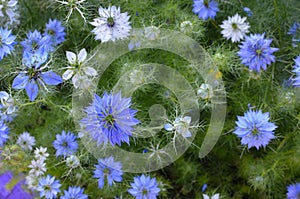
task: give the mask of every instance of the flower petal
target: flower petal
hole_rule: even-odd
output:
[[[78,58],[79,64],[83,63],[87,56],[87,53],[84,47],[83,49],[81,49],[78,55]]]
[[[30,100],[30,101],[34,101],[38,94],[38,86],[35,80],[32,79],[26,86],[25,89],[28,96]]]
[[[76,56],[76,54],[72,52],[68,51],[66,51],[66,55],[67,59],[70,64],[75,64],[77,59]]]
[[[83,70],[86,75],[91,76],[96,76],[98,74],[96,70],[94,68],[90,67],[84,67]]]
[[[69,69],[67,70],[63,73],[62,77],[64,80],[68,80],[69,79],[73,76],[74,72],[75,71]]]
[[[17,75],[13,81],[12,88],[17,89],[24,89],[27,84],[28,84],[29,78],[29,77],[24,74],[20,73],[22,74]]]
[[[41,77],[46,84],[49,85],[57,85],[63,82],[62,78],[58,75],[52,71],[48,71],[43,73],[42,72]]]

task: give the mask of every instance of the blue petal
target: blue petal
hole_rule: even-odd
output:
[[[26,86],[25,89],[28,96],[30,100],[30,101],[34,101],[38,94],[38,86],[35,80],[31,80]]]
[[[13,81],[12,88],[17,89],[24,89],[25,87],[28,83],[29,77],[24,74],[20,73],[22,74],[17,75]]]
[[[57,85],[63,82],[62,78],[58,75],[55,73],[51,71],[48,71],[43,73],[42,72],[41,77],[46,84],[49,85]]]

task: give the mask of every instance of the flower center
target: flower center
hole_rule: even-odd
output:
[[[255,51],[258,56],[262,54],[262,50],[258,49]]]
[[[50,29],[49,31],[48,29],[48,34],[53,36],[54,34],[55,36],[55,31]]]
[[[107,20],[107,24],[109,27],[113,27],[115,23],[113,17],[108,17]]]
[[[142,191],[142,193],[143,195],[147,195],[148,194],[148,190],[144,188]]]
[[[252,129],[252,134],[255,135],[257,135],[259,132],[257,128],[258,127],[254,127],[253,131]]]
[[[51,190],[51,186],[49,185],[45,185],[44,188],[45,191],[50,191]]]
[[[110,114],[105,117],[105,121],[110,125],[113,126],[113,125],[115,121],[115,120],[112,114]]]
[[[35,67],[33,67],[29,69],[28,72],[29,75],[32,79],[37,80],[40,76],[41,72],[39,71],[37,71],[33,68]]]
[[[238,29],[238,27],[236,23],[232,23],[232,28],[234,29]]]
[[[204,0],[203,5],[204,3],[204,6],[208,8],[209,6],[209,0]]]
[[[103,172],[105,175],[109,175],[110,174],[110,170],[107,168],[106,167],[103,171]]]

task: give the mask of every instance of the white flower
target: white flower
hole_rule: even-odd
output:
[[[35,155],[33,156],[38,160],[45,161],[49,155],[46,151],[47,151],[47,148],[39,147],[41,148],[36,148],[34,152]]]
[[[183,21],[180,25],[180,30],[185,33],[191,32],[193,28],[193,25],[191,21]]]
[[[191,122],[191,117],[187,116],[183,117],[177,117],[173,123],[172,124],[168,123],[164,125],[164,128],[168,131],[173,131],[173,130],[180,134],[184,137],[191,137],[192,135],[190,131],[189,130],[190,126],[189,126]]]
[[[38,177],[34,175],[29,175],[25,177],[26,183],[29,189],[33,189],[36,190],[38,186]]]
[[[203,194],[203,198],[206,199],[219,199],[219,193],[215,194],[211,197],[210,198],[207,194]]]
[[[36,176],[38,176],[42,175],[46,172],[47,168],[46,167],[46,162],[45,164],[44,160],[38,159],[40,160],[32,160],[30,165],[28,167],[32,169],[29,172],[29,174]]]
[[[72,155],[70,156],[66,159],[66,165],[71,168],[75,168],[79,166],[80,164],[80,162],[78,158],[76,157],[78,156]]]
[[[11,25],[15,24],[17,25],[20,23],[19,18],[19,14],[17,11],[17,5],[18,1],[16,0],[1,0],[0,3],[0,24],[7,25]]]
[[[15,103],[13,97],[8,94],[8,93],[4,91],[0,91],[0,118],[2,118],[4,120],[11,121],[14,116],[16,115],[15,113],[17,109],[17,106],[16,108]]]
[[[120,12],[120,7],[118,8],[115,6],[109,6],[108,9],[107,9],[100,7],[98,11],[100,16],[99,18],[94,19],[94,21],[89,23],[94,26],[96,27],[91,31],[96,35],[95,39],[97,40],[101,40],[102,42],[113,41],[126,38],[129,36],[131,28],[129,20],[130,18],[131,17],[127,15],[127,12],[123,13]]]
[[[146,38],[150,39],[148,40],[153,40],[157,39],[158,35],[159,37],[160,32],[159,28],[155,26],[149,26],[151,27],[146,27],[144,33]]]
[[[201,84],[200,88],[197,91],[197,95],[201,97],[199,98],[206,99],[210,99],[213,95],[213,91],[212,86],[211,86],[208,84]]]
[[[86,50],[85,49],[81,49],[77,56],[74,52],[66,51],[66,55],[69,65],[67,68],[67,70],[63,73],[62,78],[65,80],[72,78],[72,82],[75,88],[79,88],[84,89],[88,88],[91,83],[91,81],[88,76],[93,77],[97,75],[97,71],[94,68],[90,67],[82,67],[85,60],[86,60],[87,54]]]
[[[244,38],[244,36],[250,31],[248,30],[250,27],[248,22],[245,22],[247,18],[246,17],[240,18],[242,17],[237,14],[236,14],[232,17],[228,17],[228,20],[223,21],[223,24],[219,27],[223,28],[222,32],[221,32],[225,38],[230,39],[231,39],[232,42],[237,42]]]
[[[33,146],[35,145],[35,138],[28,133],[29,132],[24,132],[23,134],[19,135],[17,142],[17,143],[23,150],[27,150],[31,151]]]

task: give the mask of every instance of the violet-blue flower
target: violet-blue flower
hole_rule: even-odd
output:
[[[56,157],[61,156],[62,156],[66,157],[74,154],[75,153],[76,153],[78,146],[76,139],[77,137],[71,132],[66,133],[63,129],[62,134],[58,134],[56,135],[56,139],[53,143],[53,145],[56,150]]]
[[[113,146],[116,144],[121,145],[121,142],[125,142],[129,144],[129,137],[132,137],[133,126],[137,125],[140,121],[134,118],[137,111],[130,108],[131,104],[131,98],[122,98],[121,93],[119,92],[115,94],[110,94],[104,93],[102,98],[95,94],[94,99],[90,106],[85,108],[86,115],[87,116],[80,121],[81,125],[99,145],[103,143],[107,144],[108,140]]]
[[[25,67],[24,71],[19,72],[19,73],[15,78],[13,81],[12,88],[17,89],[25,89],[30,101],[34,101],[38,95],[39,87],[43,86],[42,87],[46,88],[45,84],[50,85],[57,85],[61,83],[63,81],[61,77],[51,70],[44,72],[43,71],[47,66],[40,67],[47,59],[47,54],[44,50],[43,52],[38,52],[34,54],[29,53],[25,53],[25,60],[23,56],[23,62],[26,67]]]
[[[300,196],[300,183],[295,183],[297,184],[292,184],[288,186],[287,187],[287,199],[298,199]]]
[[[290,28],[288,33],[286,34],[292,35],[292,39],[293,43],[292,42],[293,47],[296,47],[297,46],[296,42],[300,42],[300,24],[299,22],[295,22]]]
[[[85,192],[83,191],[85,190],[79,187],[75,187],[77,186],[73,187],[69,186],[68,190],[64,190],[64,195],[60,197],[62,198],[60,199],[88,199],[88,196],[82,192]]]
[[[103,188],[105,179],[107,179],[107,181],[110,187],[113,183],[114,182],[121,182],[122,180],[123,171],[122,170],[122,166],[120,162],[115,162],[113,157],[107,157],[109,158],[99,159],[98,160],[98,164],[94,166],[96,167],[96,168],[94,172],[94,176],[93,177],[98,179],[98,186],[99,188]]]
[[[206,19],[210,18],[214,19],[216,15],[217,12],[219,11],[218,4],[215,0],[194,0],[193,8],[193,12],[198,15],[198,17],[204,20],[208,20]]]
[[[6,125],[3,120],[0,120],[0,147],[3,147],[9,137],[9,129]]]
[[[249,110],[243,115],[245,116],[238,116],[238,121],[236,121],[237,126],[236,127],[235,131],[233,133],[237,135],[241,139],[241,143],[244,145],[248,145],[248,149],[252,147],[256,147],[258,150],[261,146],[264,147],[270,142],[270,140],[275,138],[274,134],[274,130],[278,127],[274,124],[275,123],[269,122],[270,117],[268,112],[264,113],[263,114],[261,110]]]
[[[43,51],[45,50],[47,51],[50,47],[51,43],[50,42],[50,37],[48,36],[42,36],[42,35],[39,31],[35,30],[32,33],[31,31],[27,33],[27,38],[23,41],[19,43],[23,46],[23,47],[26,52],[34,54],[35,53],[39,51]]]
[[[46,29],[43,35],[45,36],[49,36],[53,47],[54,47],[60,44],[64,41],[65,41],[65,35],[66,37],[65,28],[66,27],[62,26],[61,21],[54,19],[55,20],[50,19],[48,23],[46,25]],[[53,48],[52,50],[54,50]]]
[[[273,62],[275,62],[275,56],[272,54],[277,51],[278,51],[278,48],[274,48],[270,47],[270,45],[272,41],[272,39],[266,39],[264,38],[265,34],[251,34],[250,36],[246,36],[245,39],[239,47],[240,47],[240,51],[238,53],[243,64],[249,67],[250,70],[253,70],[259,73],[261,69],[266,70],[267,66],[268,65],[269,65]]]
[[[140,176],[134,177],[134,182],[130,184],[132,188],[127,191],[137,199],[156,199],[160,191],[160,187],[159,189],[156,179],[157,178],[150,178],[150,176],[146,176],[143,174]]]
[[[47,177],[43,177],[39,179],[37,191],[41,192],[40,193],[40,197],[45,197],[47,199],[52,199],[57,197],[57,195],[60,191],[60,189],[59,189],[61,185],[59,181],[60,180],[56,180],[55,177],[50,176],[50,175],[45,176]]]
[[[293,72],[297,75],[293,78],[292,77],[293,86],[298,87],[300,87],[300,55],[293,61],[295,61],[295,65],[292,67],[295,68],[291,71]]]
[[[11,53],[14,49],[14,47],[12,47],[16,44],[15,40],[16,38],[13,34],[12,36],[12,31],[7,29],[7,28],[4,29],[0,27],[0,60],[2,60],[6,55],[11,54]]]

